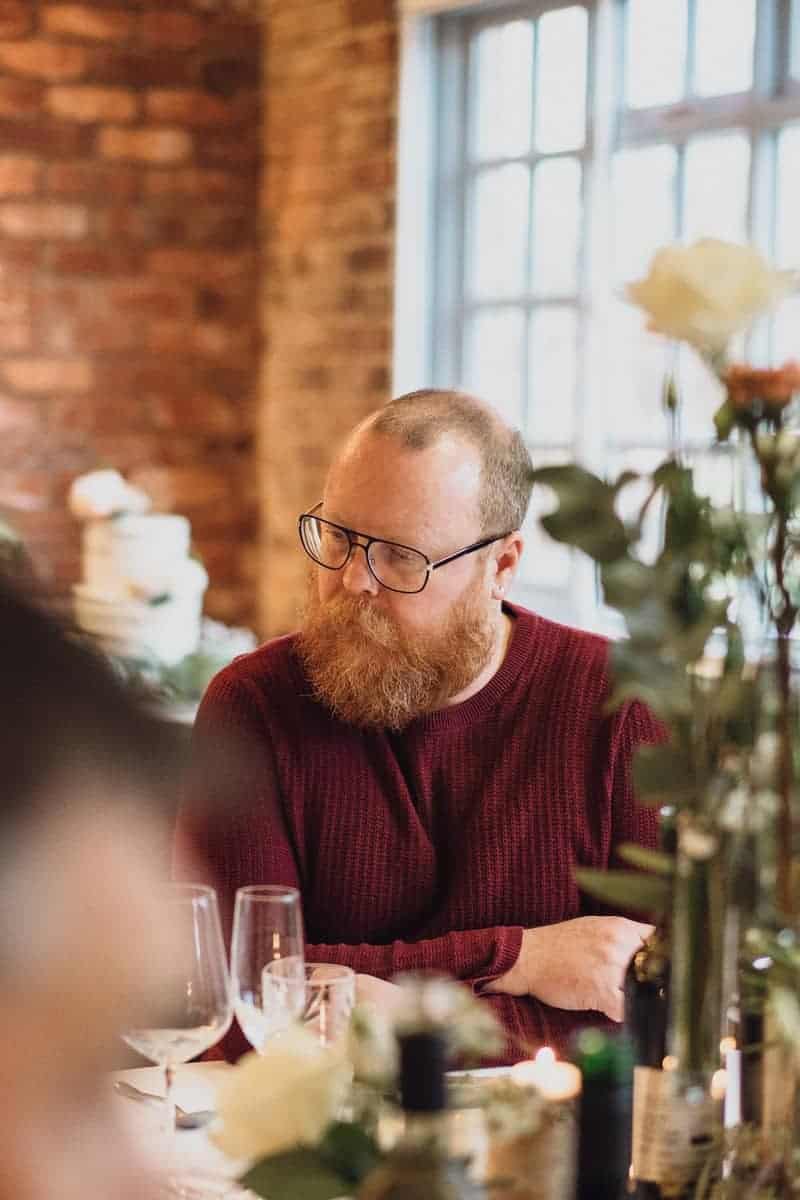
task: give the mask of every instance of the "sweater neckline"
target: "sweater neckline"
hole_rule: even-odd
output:
[[[415,719],[404,732],[416,731],[420,733],[452,731],[464,727],[494,710],[518,677],[523,664],[529,656],[534,642],[533,635],[539,619],[534,613],[504,600],[501,610],[512,619],[513,627],[504,659],[496,672],[478,692],[456,705],[448,706]]]

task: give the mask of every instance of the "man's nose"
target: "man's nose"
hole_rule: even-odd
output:
[[[377,594],[379,587],[378,583],[372,574],[367,563],[366,548],[363,544],[354,541],[351,546],[349,557],[342,571],[342,582],[345,589],[352,594]]]

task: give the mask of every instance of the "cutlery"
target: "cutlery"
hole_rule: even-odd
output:
[[[212,1110],[201,1110],[190,1112],[175,1104],[175,1118],[176,1128],[183,1129],[196,1129],[204,1126],[214,1119],[216,1113]],[[125,1097],[138,1102],[163,1105],[164,1097],[156,1094],[143,1091],[124,1080],[116,1080],[113,1085],[116,1092]]]

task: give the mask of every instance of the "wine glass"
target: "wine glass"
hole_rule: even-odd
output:
[[[196,1057],[218,1042],[228,1030],[233,1016],[230,984],[216,894],[212,887],[182,883],[165,885],[166,918],[174,931],[174,951],[173,968],[158,1001],[158,1008],[142,1026],[123,1030],[122,1037],[129,1046],[165,1071],[165,1127],[170,1133],[174,1131],[175,1117],[172,1089],[175,1067]]]
[[[332,1045],[346,1034],[355,1002],[356,990],[355,972],[351,968],[333,963],[315,963],[306,965],[301,975],[295,970],[289,969],[286,959],[266,964],[262,982],[264,1011],[269,1012],[272,1023],[282,1029],[297,1020],[325,1046]]]
[[[300,894],[296,888],[274,885],[251,885],[237,889],[235,900],[231,955],[231,967],[234,1007],[238,1021],[248,1041],[257,1051],[261,1051],[269,1037],[283,1030],[303,1012],[305,979],[304,964],[304,938]],[[293,1004],[280,1007],[264,1003],[263,978],[267,965],[281,963],[283,976]]]

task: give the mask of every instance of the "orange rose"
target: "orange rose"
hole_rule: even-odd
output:
[[[734,364],[729,367],[723,377],[727,387],[728,401],[732,408],[740,412],[759,409],[775,413],[786,407],[790,402],[794,393],[800,390],[800,361],[790,360],[778,368],[770,369],[755,368],[745,364]]]

